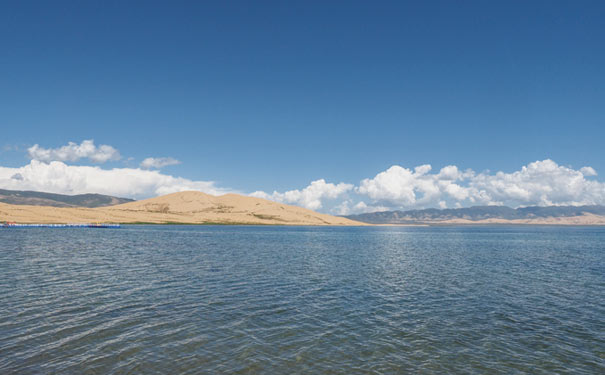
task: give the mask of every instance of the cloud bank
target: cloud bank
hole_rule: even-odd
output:
[[[140,199],[181,191],[196,190],[215,195],[219,195],[235,191],[217,187],[213,181],[195,181],[180,177],[163,174],[158,171],[133,168],[125,168],[103,169],[97,166],[78,166],[68,165],[60,161],[55,161],[48,163],[36,160],[32,160],[29,164],[18,168],[0,167],[0,188],[12,190],[30,190],[66,194],[96,193]]]
[[[530,163],[513,172],[476,172],[470,169],[463,170],[452,164],[435,171],[429,163],[411,168],[394,165],[372,177],[363,179],[356,185],[344,182],[336,183],[320,179],[313,181],[306,187],[282,192],[254,191],[251,196],[341,215],[364,212],[429,208],[466,207],[476,205],[506,205],[512,207],[536,205],[605,205],[605,183],[596,180],[597,171],[588,165],[578,169],[559,164],[549,159]],[[120,159],[119,151],[108,145],[95,146],[93,140],[87,140],[78,145],[71,142],[67,145],[56,149],[45,149],[36,144],[27,150],[32,159],[28,165],[16,168],[0,167],[0,188],[16,190],[32,190],[67,194],[98,193],[140,199],[186,190],[196,190],[216,195],[237,191],[219,187],[212,181],[197,181],[161,173],[158,169],[169,165],[180,164],[178,160],[168,157],[157,158],[149,157],[142,161],[139,168],[122,168],[104,169],[98,166],[79,166],[69,165],[64,162],[88,159],[96,163]]]
[[[41,147],[37,144],[27,149],[30,159],[35,160],[48,162],[55,161],[69,161],[74,162],[83,159],[88,159],[95,163],[104,163],[108,161],[115,161],[121,158],[119,151],[113,147],[108,145],[101,145],[97,147],[94,143],[94,140],[84,140],[80,145],[70,141],[67,145],[54,149]]]
[[[353,184],[340,183],[338,184],[328,183],[323,179],[313,181],[305,188],[301,190],[292,190],[282,193],[275,191],[270,195],[262,191],[256,191],[249,195],[260,198],[267,199],[283,203],[298,205],[309,209],[316,210],[323,208],[322,200],[327,199],[335,199],[354,188]]]
[[[435,207],[441,208],[480,205],[505,205],[513,207],[536,205],[540,206],[557,205],[586,205],[605,204],[605,183],[590,179],[598,174],[592,167],[583,167],[578,170],[560,165],[549,159],[531,163],[512,173],[499,172],[492,174],[486,172],[478,173],[469,169],[463,171],[454,165],[445,166],[433,174],[431,165],[421,165],[412,169],[395,165],[371,178],[363,179],[357,187],[343,183],[336,184],[327,183],[323,180],[314,181],[308,187],[283,193],[275,192],[271,194],[256,192],[252,195],[282,202],[295,204],[312,209],[322,208],[324,198],[343,198],[340,203],[332,207],[331,213],[343,214],[400,209],[415,209]]]

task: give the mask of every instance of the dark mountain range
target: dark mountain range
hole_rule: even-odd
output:
[[[605,216],[605,206],[549,206],[545,207],[535,206],[514,209],[509,207],[501,206],[473,206],[475,207],[452,209],[431,209],[400,211],[387,211],[345,216],[350,219],[373,224],[411,224],[434,223],[460,219],[474,221],[478,221],[491,219],[514,220],[526,220],[550,218],[575,217],[589,214]]]
[[[9,204],[22,205],[47,206],[60,207],[85,207],[90,208],[116,205],[131,202],[135,200],[98,194],[65,195],[31,191],[22,191],[4,190],[0,189],[0,202]]]

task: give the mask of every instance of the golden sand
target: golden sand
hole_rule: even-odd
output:
[[[366,224],[343,218],[319,213],[296,206],[287,205],[263,199],[233,194],[214,196],[195,191],[186,191],[110,207],[90,208],[59,208],[55,207],[0,204],[0,222],[33,223],[49,224],[57,223],[146,223],[235,224],[298,225],[325,225],[354,226]]]

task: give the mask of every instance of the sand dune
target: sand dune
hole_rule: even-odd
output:
[[[348,219],[319,213],[299,207],[282,204],[262,199],[232,194],[214,196],[194,191],[171,194],[155,198],[108,207],[94,208],[65,208],[19,205],[0,204],[0,222],[35,223],[143,223],[240,224],[296,225],[342,225],[347,226],[368,225]]]

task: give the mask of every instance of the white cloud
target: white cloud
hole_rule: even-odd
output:
[[[585,177],[596,176],[596,171],[590,167],[584,167],[579,170],[559,165],[550,159],[531,163],[512,173],[499,172],[495,173],[483,172],[478,174],[470,169],[463,171],[454,165],[448,165],[433,173],[431,165],[426,164],[411,168],[395,165],[371,178],[363,179],[357,187],[344,183],[336,185],[326,183],[323,179],[312,182],[309,186],[301,190],[292,190],[284,193],[276,192],[269,194],[262,192],[256,192],[251,195],[281,202],[294,204],[316,210],[324,208],[323,200],[330,199],[337,200],[328,211],[339,215],[400,209],[462,207],[476,205],[507,205],[513,207],[536,205],[580,205],[605,204],[605,183],[594,181]]]
[[[352,213],[353,211],[350,206],[351,204],[351,200],[344,200],[339,204],[332,208],[331,212],[338,215],[348,215]]]
[[[436,174],[429,174],[431,167],[430,165],[424,165],[414,168],[415,171],[396,165],[378,174],[373,179],[366,179],[362,180],[360,186],[356,189],[359,194],[367,196],[374,201],[381,202],[381,201],[388,202],[392,205],[403,207],[429,203],[433,201],[437,201],[441,194],[440,185],[436,183],[438,180]],[[446,177],[443,181],[447,184],[450,180],[450,173],[445,170]]]
[[[605,183],[589,180],[584,176],[596,176],[596,171],[590,167],[584,167],[578,170],[559,165],[550,159],[531,163],[512,173],[498,172],[492,175],[487,172],[477,174],[471,170],[461,173],[456,166],[446,166],[437,173],[430,174],[431,165],[421,165],[413,170],[396,165],[378,174],[374,178],[362,180],[355,192],[367,197],[375,204],[380,203],[392,208],[446,207],[450,201],[455,206],[465,206],[481,204],[490,205],[508,205],[514,207],[532,205],[570,205],[605,204]]]
[[[357,186],[347,183],[329,183],[322,179],[311,182],[307,187],[283,192],[267,193],[258,191],[249,195],[285,203],[343,215],[347,214],[402,209],[437,207],[463,207],[475,205],[505,205],[513,207],[536,205],[578,205],[605,204],[605,183],[597,181],[594,177],[598,174],[592,167],[586,166],[577,170],[548,160],[532,162],[515,172],[479,173],[449,165],[433,172],[429,164],[411,168],[395,165],[371,178],[366,178]],[[0,167],[0,188],[19,190],[31,190],[71,194],[87,193],[91,192],[139,199],[186,190],[196,190],[216,195],[233,191],[218,187],[213,181],[195,181],[162,173],[157,170],[134,168],[103,169],[97,166],[78,166],[68,165],[60,161],[45,162],[35,159],[26,165],[16,168]],[[158,167],[168,161],[175,162],[166,158],[157,158],[145,165]],[[82,152],[87,157],[91,157],[91,152]]]
[[[469,198],[470,193],[469,189],[455,183],[451,183],[445,182],[440,181],[439,184],[443,191],[448,195],[454,199],[460,201]]]
[[[439,179],[448,180],[454,180],[458,179],[461,175],[457,167],[453,165],[448,165],[450,166],[443,167],[440,171],[438,175]]]
[[[29,155],[32,160],[45,161],[45,162],[56,161],[77,161],[81,159],[88,159],[95,163],[104,163],[108,161],[120,160],[121,156],[118,150],[108,145],[101,145],[97,147],[94,143],[94,140],[84,140],[80,145],[70,141],[67,145],[53,149],[48,149],[41,147],[37,144],[27,149]]]
[[[353,199],[347,199],[336,205],[329,210],[332,214],[339,215],[347,215],[364,213],[382,211],[388,211],[390,207],[380,206],[371,206],[362,201],[355,203]]]
[[[480,174],[469,181],[472,196],[477,196],[479,201],[497,202],[512,206],[533,205],[578,205],[605,204],[605,183],[589,180],[584,177],[584,173],[591,175],[597,174],[591,167],[585,167],[578,171],[571,168],[559,165],[550,159],[537,161],[524,166],[520,171],[510,173],[499,172],[494,175]]]
[[[140,166],[145,169],[153,169],[151,168],[160,169],[166,166],[175,165],[182,163],[180,161],[171,157],[162,157],[158,158],[148,157],[141,162]]]
[[[158,171],[145,170],[136,168],[123,168],[105,169],[95,166],[73,166],[57,161],[47,163],[36,160],[32,160],[28,165],[17,168],[0,167],[0,188],[16,190],[31,190],[67,194],[96,193],[135,198],[139,199],[181,191],[196,190],[215,195],[219,195],[234,191],[217,187],[213,181],[194,181],[187,179],[163,174]]]
[[[597,175],[597,172],[591,167],[587,166],[580,168],[580,171],[583,175],[588,177]]]
[[[279,202],[298,205],[310,209],[317,210],[323,207],[322,199],[335,199],[341,196],[347,192],[353,189],[353,185],[344,183],[335,184],[331,183],[327,183],[323,178],[312,182],[305,188],[301,190],[292,190],[282,193],[275,191],[270,195],[262,191],[257,191],[250,194],[255,197],[273,200]]]

